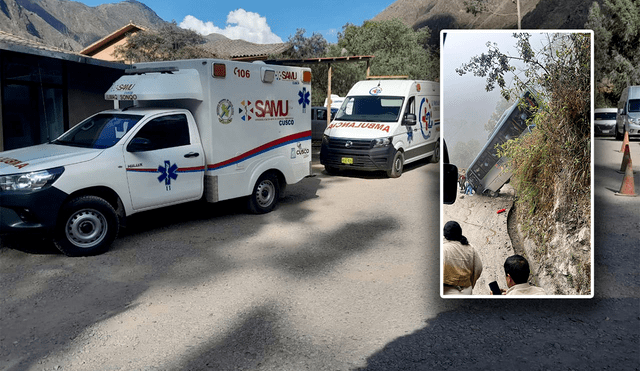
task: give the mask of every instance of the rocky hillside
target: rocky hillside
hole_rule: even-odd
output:
[[[90,7],[78,2],[66,0],[0,0],[0,30],[30,39],[37,40],[49,45],[73,51],[78,51],[101,38],[131,22],[144,27],[155,28],[165,23],[153,10],[137,0],[126,0],[113,4],[105,4],[95,7]],[[431,45],[438,45],[440,30],[449,28],[454,29],[517,29],[517,8],[513,0],[488,0],[487,10],[475,16],[466,12],[463,1],[437,0],[397,0],[372,20],[383,20],[397,18],[417,29],[427,26],[432,30]],[[591,1],[577,0],[521,0],[522,29],[581,29],[586,21]]]
[[[73,51],[78,51],[114,31],[131,22],[144,27],[154,28],[165,23],[154,11],[145,5],[135,0],[129,0],[114,4],[106,4],[95,7],[90,7],[78,2],[65,0],[0,0],[0,30],[30,39],[37,40],[49,45]]]
[[[466,12],[463,1],[437,0],[397,0],[372,20],[383,20],[397,18],[416,29],[427,26],[432,32],[430,44],[438,46],[440,29],[516,29],[518,24],[517,7],[513,0],[488,0],[487,10],[476,15]],[[580,29],[584,27],[592,1],[576,0],[520,0],[521,29]]]

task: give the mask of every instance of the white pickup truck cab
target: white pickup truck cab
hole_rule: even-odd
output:
[[[311,136],[310,107],[311,74],[310,69],[207,59],[182,61],[141,63],[136,65],[112,85],[104,98],[114,101],[114,109],[98,113],[86,119],[50,143],[0,153],[0,233],[39,232],[49,234],[62,252],[70,256],[94,255],[106,251],[116,236],[124,218],[138,212],[204,198],[212,202],[247,196],[249,210],[256,213],[265,213],[273,209],[286,185],[297,182],[311,174]]]
[[[328,173],[334,173],[341,169],[347,169],[371,171],[386,171],[387,175],[394,178],[401,176],[404,165],[428,157],[434,162],[439,162],[440,114],[439,84],[434,82],[413,80],[367,80],[356,83],[350,90],[341,107],[324,133],[321,149],[320,160]]]

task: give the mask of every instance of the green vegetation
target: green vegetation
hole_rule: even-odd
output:
[[[583,224],[589,222],[590,208],[590,158],[590,39],[588,34],[574,34],[553,35],[547,48],[536,53],[530,47],[526,38],[521,38],[523,48],[530,50],[531,55],[527,66],[538,65],[543,69],[525,71],[540,89],[540,107],[532,122],[537,126],[530,135],[505,143],[499,151],[500,155],[510,158],[513,171],[512,182],[518,194],[518,219],[529,232],[529,236],[541,244],[550,239],[549,233],[556,222]]]
[[[511,159],[510,165],[513,172],[510,182],[517,192],[516,217],[526,236],[537,244],[536,260],[544,259],[545,254],[555,254],[550,243],[553,239],[557,224],[562,224],[565,231],[578,231],[590,224],[591,178],[590,168],[591,158],[590,94],[591,42],[590,35],[586,33],[565,33],[549,34],[546,44],[538,50],[532,49],[527,32],[512,35],[517,39],[518,56],[509,56],[501,52],[496,44],[488,44],[489,52],[472,58],[470,62],[457,71],[461,74],[470,72],[487,78],[487,91],[499,86],[504,97],[508,99],[526,90],[533,91],[540,106],[529,122],[536,125],[532,133],[507,142],[498,148],[499,155]],[[569,284],[579,290],[589,286],[588,261],[576,261],[571,264],[580,268],[580,276],[571,276]],[[516,68],[509,63],[513,60],[524,61],[524,67]],[[505,77],[508,73],[515,75],[512,84],[508,87]]]
[[[216,57],[214,53],[203,48],[202,45],[206,42],[205,38],[194,31],[181,28],[174,22],[164,26],[155,31],[141,31],[134,34],[129,37],[125,45],[117,47],[114,52],[115,57],[128,63],[171,60],[203,58],[211,58]]]
[[[308,38],[304,37],[304,29],[300,29],[287,41],[293,45],[293,51],[274,57],[283,59],[292,58],[296,59],[307,58],[353,56],[359,55],[374,56],[370,64],[370,74],[379,76],[396,75],[405,75],[412,79],[423,79],[437,81],[439,73],[439,57],[437,52],[428,48],[427,43],[430,33],[426,27],[416,31],[399,20],[395,19],[386,21],[365,21],[362,26],[347,24],[339,34],[337,44],[327,44],[322,35],[314,34]],[[332,93],[344,96],[356,81],[366,79],[366,62],[355,63],[332,63]],[[327,88],[328,64],[311,65],[313,76],[313,105],[322,105],[326,96]]]
[[[596,107],[616,107],[622,90],[629,85],[640,85],[640,55],[637,51],[640,47],[640,3],[632,0],[603,0],[602,7],[595,1],[590,10],[588,20],[584,28],[594,30],[594,52],[595,66],[594,66],[596,89],[594,102]]]

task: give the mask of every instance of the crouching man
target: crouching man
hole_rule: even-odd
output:
[[[529,284],[528,279],[530,274],[530,270],[528,262],[525,258],[519,255],[513,255],[505,260],[504,267],[508,289],[503,295],[546,295],[544,289]]]

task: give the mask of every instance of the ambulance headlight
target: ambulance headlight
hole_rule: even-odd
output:
[[[322,144],[327,145],[329,144],[330,138],[329,136],[325,135],[323,135],[322,140]]]
[[[47,188],[57,180],[64,171],[64,167],[59,167],[57,168],[27,173],[15,174],[0,176],[0,191],[32,191]]]
[[[392,141],[391,138],[377,138],[372,141],[373,147],[374,148],[385,147],[390,145]]]

